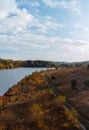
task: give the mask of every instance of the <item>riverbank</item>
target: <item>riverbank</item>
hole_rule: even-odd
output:
[[[71,113],[66,111],[63,105],[65,98],[64,96],[58,97],[56,97],[53,91],[48,86],[48,84],[43,75],[44,75],[45,71],[40,71],[42,72],[36,72],[31,75],[26,77],[19,82],[7,91],[4,95],[0,97],[0,130],[8,130],[6,129],[13,130],[30,130],[28,129],[35,130],[49,130],[49,129],[53,130],[57,129],[56,130],[62,129],[60,130],[80,130],[79,123],[73,112]],[[52,72],[55,70],[49,70],[51,71],[46,71],[46,73]]]
[[[12,86],[16,84],[18,83],[16,82],[18,82],[25,77],[25,76],[30,75],[34,72],[38,71],[38,72],[42,70],[47,70],[47,68],[34,68],[30,67],[32,68],[28,67],[30,68],[26,67],[28,68],[24,67],[26,68],[20,68],[10,69],[0,70],[0,95],[2,95]]]

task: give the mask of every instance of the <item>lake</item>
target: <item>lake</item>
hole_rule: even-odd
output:
[[[8,89],[14,85],[23,78],[28,75],[32,74],[32,72],[44,70],[48,69],[46,68],[18,68],[14,69],[10,69],[0,70],[0,95],[3,95]]]

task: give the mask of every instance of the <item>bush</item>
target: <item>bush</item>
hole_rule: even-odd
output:
[[[87,65],[87,69],[89,69],[89,65]]]
[[[65,96],[60,96],[56,97],[56,99],[54,101],[54,103],[58,104],[57,103],[63,104],[64,103],[66,99]]]
[[[74,78],[71,82],[71,84],[72,90],[76,90],[77,89],[76,84],[77,86],[77,82]]]
[[[88,87],[89,87],[89,79],[87,79],[84,81],[84,85]]]
[[[56,79],[54,75],[52,75],[51,78],[53,80],[55,80]]]

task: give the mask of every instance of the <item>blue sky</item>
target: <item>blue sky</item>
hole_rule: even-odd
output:
[[[16,59],[31,60],[43,60],[62,61],[84,61],[89,60],[89,13],[89,0],[83,1],[85,0],[0,0],[0,58],[8,58],[18,60]]]

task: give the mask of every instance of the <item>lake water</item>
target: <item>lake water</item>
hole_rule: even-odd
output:
[[[19,81],[26,76],[32,74],[32,72],[44,70],[48,69],[46,68],[15,68],[17,69],[12,69],[0,70],[0,95],[3,95],[8,89]]]

